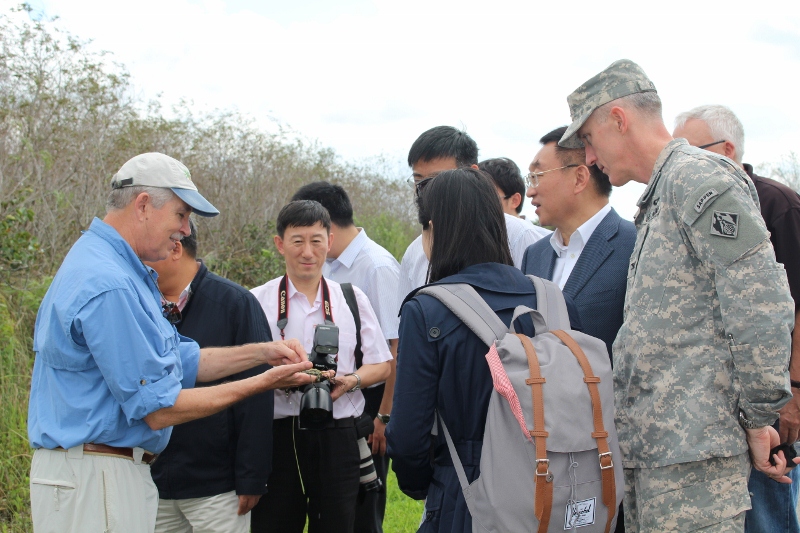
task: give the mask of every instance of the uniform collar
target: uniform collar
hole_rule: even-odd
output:
[[[654,166],[648,185],[637,203],[640,210],[649,202],[661,177],[662,170],[671,156],[677,148],[684,145],[688,146],[688,142],[684,139],[678,138],[669,142],[664,148],[659,155]]]

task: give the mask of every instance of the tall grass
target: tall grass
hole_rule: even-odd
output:
[[[0,283],[0,366],[0,531],[18,533],[31,531],[28,480],[31,456],[27,433],[27,408],[33,359],[32,334],[36,311],[50,280],[22,283],[16,286],[9,283]]]

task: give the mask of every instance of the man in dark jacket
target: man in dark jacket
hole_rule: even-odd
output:
[[[214,415],[174,427],[169,445],[152,466],[152,475],[159,492],[159,505],[155,532],[191,531],[195,530],[244,533],[250,530],[250,511],[267,491],[267,481],[271,470],[273,394],[266,393],[256,395]],[[197,256],[197,231],[192,221],[190,235],[180,241],[167,259],[149,264],[159,273],[158,284],[166,300],[176,302],[182,313],[182,320],[177,326],[179,333],[196,340],[201,347],[238,345],[272,340],[266,317],[254,296],[242,287],[210,272]],[[234,380],[258,374],[269,367],[263,366],[230,377]]]

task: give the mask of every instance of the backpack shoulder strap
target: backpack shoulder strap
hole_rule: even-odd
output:
[[[556,284],[551,281],[531,275],[526,276],[531,280],[535,288],[537,300],[537,309],[544,318],[549,330],[571,330],[569,315],[563,293]]]
[[[469,284],[446,284],[428,286],[419,290],[416,294],[426,294],[435,298],[445,305],[451,311],[481,339],[486,345],[490,346],[509,331],[508,328],[477,292]]]
[[[437,409],[436,413],[436,417],[442,429],[453,463],[460,484],[463,490],[469,487],[469,482],[464,468],[456,449],[451,436],[443,420]],[[436,425],[436,421],[434,421],[434,425]]]
[[[354,290],[352,284],[348,283],[342,283],[340,285],[346,302],[354,319],[356,328],[356,346],[354,351],[355,363],[355,368],[356,370],[362,366],[363,360],[363,353],[361,349],[361,326],[360,315]]]

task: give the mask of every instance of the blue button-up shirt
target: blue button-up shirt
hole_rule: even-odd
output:
[[[70,250],[54,279],[39,309],[34,334],[35,357],[28,417],[29,440],[34,448],[68,448],[84,443],[98,443],[121,447],[141,447],[156,454],[166,448],[172,427],[154,431],[142,420],[146,415],[174,404],[181,389],[194,386],[199,364],[199,346],[193,341],[179,335],[163,316],[154,271],[144,266],[131,247],[114,228],[95,218],[90,227]]]

